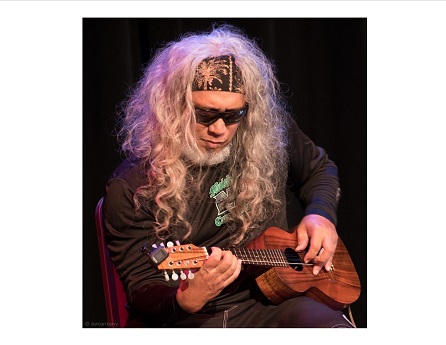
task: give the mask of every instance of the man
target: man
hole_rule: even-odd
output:
[[[304,215],[296,231],[296,251],[308,250],[302,259],[313,266],[313,274],[318,275],[321,269],[330,270],[338,239],[336,228],[336,211],[340,191],[336,165],[298,127],[286,110],[272,65],[255,43],[234,27],[220,26],[208,33],[187,35],[158,51],[125,105],[122,115],[122,148],[128,157],[115,171],[107,184],[104,208],[108,247],[125,288],[129,304],[128,327],[353,327],[341,313],[305,295],[287,299],[277,305],[270,302],[259,289],[253,277],[242,265],[242,259],[224,248],[245,246],[271,226],[288,230],[285,205],[285,189],[290,181],[298,191],[298,196],[305,206]],[[200,270],[188,270],[189,278],[176,279],[181,270],[162,272],[141,252],[141,248],[153,244],[158,246],[169,241],[193,244],[198,247],[212,248]]]

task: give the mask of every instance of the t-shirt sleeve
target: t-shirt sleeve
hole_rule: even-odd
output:
[[[327,153],[323,148],[319,147],[305,134],[300,129],[294,120],[290,120],[289,133],[289,144],[288,148],[289,158],[289,178],[293,185],[299,199],[303,205],[305,215],[312,214],[318,214],[330,220],[333,224],[337,224],[337,217],[336,213],[340,194],[340,187],[337,167],[333,161],[329,159]]]
[[[126,180],[116,176],[107,183],[104,201],[104,222],[106,230],[106,241],[112,260],[123,283],[129,305],[133,312],[137,313],[141,318],[151,325],[161,327],[169,324],[187,313],[180,308],[176,300],[177,282],[166,282],[163,273],[150,264],[148,257],[141,252],[140,248],[145,245],[150,245],[154,243],[159,243],[154,233],[153,226],[153,216],[143,208],[137,213],[134,209],[133,195],[134,191]]]

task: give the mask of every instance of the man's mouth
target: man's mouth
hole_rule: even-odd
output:
[[[220,148],[220,147],[224,146],[225,142],[219,142],[215,141],[203,140],[204,143],[207,148],[213,149]]]

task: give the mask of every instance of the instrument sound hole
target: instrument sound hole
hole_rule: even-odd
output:
[[[302,260],[298,253],[293,250],[295,249],[287,248],[286,248],[284,252],[286,258],[291,268],[292,268],[297,271],[302,271],[303,269]]]

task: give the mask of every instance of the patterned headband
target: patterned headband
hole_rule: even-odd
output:
[[[192,91],[227,91],[245,94],[245,90],[242,81],[241,71],[235,63],[233,55],[223,55],[216,57],[209,57],[203,60],[199,65],[196,71],[194,80],[192,86]]]

